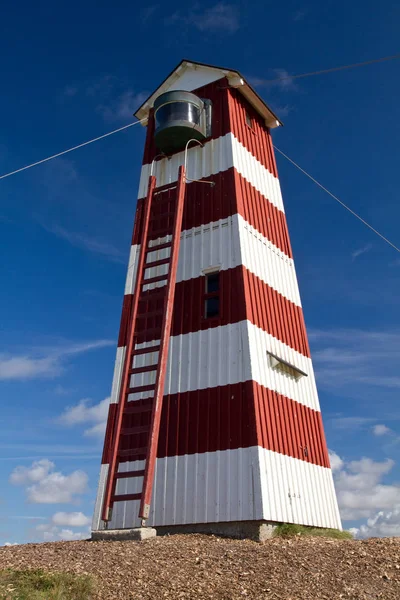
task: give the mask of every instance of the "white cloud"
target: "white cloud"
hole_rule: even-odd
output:
[[[192,24],[201,31],[212,31],[221,30],[230,33],[236,32],[239,28],[240,24],[238,10],[236,6],[223,2],[218,2],[217,4],[207,9],[202,13],[193,18]]]
[[[70,529],[64,528],[60,529],[58,526],[47,523],[48,524],[42,524],[37,526],[34,531],[35,531],[34,538],[38,533],[41,540],[45,542],[58,541],[60,540],[65,541],[73,541],[85,539],[90,536],[90,528],[86,528],[85,530],[81,531],[74,531]]]
[[[372,244],[368,244],[352,252],[352,259],[353,261],[360,256],[366,253],[372,249]]]
[[[235,33],[240,28],[240,22],[238,8],[234,5],[222,1],[204,10],[192,9],[185,13],[178,11],[169,17],[165,21],[167,25],[180,25],[192,26],[202,32],[223,32],[231,34]]]
[[[69,426],[84,424],[94,424],[84,431],[84,435],[91,437],[102,436],[104,435],[107,420],[110,397],[108,397],[96,404],[92,405],[89,404],[90,400],[86,399],[81,400],[76,406],[67,407],[63,414],[58,419],[59,423]]]
[[[390,459],[380,462],[375,461],[369,458],[363,458],[358,461],[345,462],[334,452],[336,457],[334,461],[334,477],[339,506],[343,520],[356,520],[364,518],[369,519],[373,517],[377,511],[391,511],[395,505],[400,505],[400,486],[395,484],[385,484],[381,481],[393,469],[394,461]]]
[[[24,520],[33,521],[42,520],[46,520],[46,517],[39,516],[21,515],[15,515],[17,516],[11,515],[13,516],[9,516],[8,519]]]
[[[26,492],[28,501],[32,503],[42,504],[65,503],[72,503],[76,501],[76,496],[83,494],[87,491],[88,476],[85,472],[78,470],[74,471],[69,475],[65,475],[60,472],[54,471],[55,467],[54,463],[45,459],[43,460],[34,462],[29,468],[20,466],[15,468],[10,477],[10,483],[17,485],[21,485],[26,486]]]
[[[110,101],[106,104],[102,104],[97,107],[98,112],[101,114],[106,121],[133,120],[133,114],[147,98],[149,94],[146,92],[142,92],[136,93],[131,90],[127,90],[114,100]]]
[[[90,534],[90,532],[73,532],[72,530],[68,529],[63,529],[59,532],[58,533],[58,537],[62,540],[69,541],[80,540],[88,538]]]
[[[275,68],[270,70],[271,75],[267,77],[249,77],[248,79],[252,85],[261,87],[276,88],[281,91],[286,92],[291,92],[298,91],[298,86],[295,81],[294,76],[289,73],[286,69],[282,68]]]
[[[60,238],[65,240],[73,246],[87,251],[92,253],[99,254],[114,262],[125,264],[126,260],[123,253],[113,245],[105,241],[101,240],[79,233],[68,230],[58,225],[46,226],[42,225],[44,229]]]
[[[301,21],[302,21],[307,14],[309,9],[303,8],[295,11],[292,15],[292,20],[296,22]]]
[[[64,89],[63,94],[68,97],[72,97],[76,95],[78,93],[78,89],[77,86],[73,85],[67,85]]]
[[[147,23],[153,16],[156,11],[159,7],[159,4],[149,5],[140,11],[140,18],[143,25]]]
[[[74,425],[92,421],[96,422],[106,420],[110,398],[108,397],[97,404],[89,406],[89,399],[82,399],[77,405],[67,408],[61,416],[59,421],[67,425]]]
[[[330,419],[330,423],[335,429],[344,430],[352,430],[361,429],[370,424],[376,419],[372,418],[359,416],[353,416],[345,417],[339,416],[341,417],[334,417]]]
[[[49,527],[50,527],[48,523],[44,524],[40,524],[35,527],[36,531],[43,532],[49,529]]]
[[[57,357],[51,356],[43,358],[35,358],[27,356],[14,356],[0,355],[0,380],[24,379],[46,377],[54,377],[58,375],[62,372],[62,367],[58,362]]]
[[[86,95],[86,101],[89,99],[96,102],[96,110],[107,122],[120,121],[133,121],[133,114],[146,99],[150,94],[146,91],[134,91],[129,87],[131,82],[111,74],[105,74],[91,79],[79,87],[74,85],[65,87],[64,96],[74,96],[79,93],[83,100]],[[139,17],[144,25],[149,20],[157,8],[157,4],[145,8]],[[84,244],[86,236],[79,234],[70,234],[74,240]]]
[[[61,374],[64,370],[64,363],[69,357],[109,346],[115,343],[111,340],[96,340],[92,342],[78,343],[57,347],[41,349],[32,349],[31,355],[14,356],[6,355],[0,355],[0,380],[20,380],[49,377],[55,377]]]
[[[81,527],[89,525],[92,520],[81,512],[73,512],[69,513],[65,512],[58,512],[53,515],[52,519],[52,523],[57,526],[76,527]]]
[[[56,160],[48,162],[45,167],[45,172],[47,176],[42,178],[42,182],[48,190],[50,190],[52,193],[60,191],[71,185],[80,181],[79,174],[74,161],[64,157],[58,157]]]
[[[28,501],[35,503],[44,503],[48,504],[59,503],[71,503],[75,501],[75,496],[85,493],[87,490],[88,477],[85,472],[77,470],[66,476],[59,472],[51,473],[41,481],[27,488]]]
[[[284,91],[292,91],[297,90],[297,86],[292,75],[285,69],[281,68],[272,69],[275,75],[274,80],[272,83],[279,88]]]
[[[84,435],[87,437],[98,437],[102,438],[104,436],[106,428],[106,420],[103,421],[91,427],[90,427],[84,431]]]
[[[374,516],[367,520],[366,524],[361,525],[359,528],[354,528],[353,534],[357,537],[363,538],[370,537],[400,537],[400,505],[396,505],[398,506],[392,510],[386,511],[380,511],[374,515]]]
[[[106,74],[93,78],[89,81],[85,87],[85,94],[88,96],[94,96],[97,98],[101,97],[102,98],[111,95],[115,88],[119,82],[118,78],[114,75],[109,74]]]
[[[60,384],[58,384],[54,389],[54,393],[61,396],[68,395],[71,393],[71,389],[64,386]]]
[[[313,357],[318,383],[321,388],[337,391],[342,389],[348,394],[362,396],[363,400],[368,396],[375,395],[378,391],[400,389],[400,377],[398,373],[398,366],[400,359],[400,331],[393,330],[371,331],[355,329],[315,330],[310,329],[308,333],[313,352]]]
[[[341,469],[343,465],[343,460],[333,451],[329,451],[329,456],[331,468],[333,472],[337,471]]]
[[[271,107],[273,111],[279,118],[283,118],[288,116],[294,109],[295,108],[291,105],[287,104],[278,104],[275,102],[271,102]]]
[[[40,460],[32,463],[31,467],[18,466],[12,472],[9,479],[13,485],[25,485],[31,483],[35,483],[40,481],[46,477],[50,471],[52,471],[55,467],[54,463],[46,459]]]
[[[373,427],[373,431],[374,435],[379,436],[383,436],[388,434],[391,433],[391,429],[386,426],[383,424],[378,424]]]
[[[17,543],[5,542],[4,545],[6,547],[15,546],[20,544]]]

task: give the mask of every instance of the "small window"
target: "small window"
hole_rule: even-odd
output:
[[[246,123],[252,130],[253,126],[253,122],[251,117],[247,111],[246,112],[245,114],[246,118]]]
[[[213,272],[206,274],[205,279],[205,310],[204,314],[206,319],[219,317],[220,313],[220,275],[219,271],[217,272]]]
[[[219,290],[219,272],[215,272],[217,273],[212,273],[206,276],[206,293],[218,292]]]
[[[220,316],[219,315],[219,297],[211,297],[206,299],[206,318],[211,318]]]
[[[298,368],[272,353],[267,351],[267,355],[269,355],[270,363],[271,367],[275,370],[279,371],[288,375],[292,377],[296,380],[301,379],[299,378],[306,376],[306,378],[308,374]]]

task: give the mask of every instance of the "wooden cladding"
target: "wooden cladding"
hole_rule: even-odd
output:
[[[199,182],[193,182],[187,188],[183,219],[183,231],[223,219],[238,213],[253,227],[290,258],[292,254],[285,214],[267,199],[240,174],[235,168],[231,167],[227,170],[207,177],[207,181],[212,181],[216,184],[212,186]],[[167,190],[155,196],[153,212],[155,219],[150,225],[150,238],[154,239],[172,233],[173,190]],[[132,244],[139,244],[141,240],[143,199],[138,200]]]
[[[207,320],[204,313],[205,277],[202,276],[177,283],[176,288],[173,316],[172,335],[176,336],[205,329],[236,323],[247,319],[258,327],[305,356],[310,356],[302,309],[276,291],[243,266],[241,265],[234,268],[220,271],[219,316]],[[161,317],[153,314],[160,310],[160,290],[156,288],[147,292],[139,303],[139,314],[144,315],[137,330],[137,340],[140,344],[157,338],[155,332],[161,325]],[[125,304],[129,307],[129,299]]]
[[[310,463],[329,468],[329,461],[320,413],[268,389],[264,388],[254,381],[246,382],[164,396],[157,456],[159,458],[197,453],[212,452],[257,446]],[[122,461],[139,460],[143,458],[134,452],[146,445],[146,433],[124,436],[122,449],[126,452]],[[124,416],[123,428],[127,430],[133,427],[147,426],[150,421],[150,411],[134,414],[128,414]],[[135,405],[145,405],[149,403],[148,399],[131,403]]]

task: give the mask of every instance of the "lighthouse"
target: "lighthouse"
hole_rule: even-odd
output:
[[[92,530],[94,537],[102,532],[124,532],[142,527],[155,527],[159,533],[202,532],[262,539],[276,523],[294,523],[308,526],[341,529],[341,525],[291,247],[270,132],[282,123],[238,71],[183,60],[134,114],[147,129],[104,445]]]

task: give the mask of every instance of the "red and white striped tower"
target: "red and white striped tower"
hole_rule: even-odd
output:
[[[238,72],[183,60],[135,114],[139,119],[146,119],[147,133],[123,308],[99,485],[93,523],[93,531],[140,527],[139,505],[148,525],[167,530],[238,532],[244,535],[255,524],[282,522],[341,529],[341,525],[324,431],[270,132],[280,122]],[[211,134],[200,144],[162,157],[154,142],[154,101],[161,93],[184,89],[212,102]],[[160,293],[165,285],[176,217],[178,176],[183,200],[183,221],[178,238],[176,282],[172,281],[168,293],[174,293],[171,330],[166,340],[165,383],[160,393],[160,425],[157,431],[157,410],[153,406],[155,370],[160,351],[147,351],[160,345],[159,331],[165,316],[160,311]],[[147,475],[153,496],[143,501],[143,483],[153,443],[155,472]],[[139,291],[140,248],[144,260],[153,265],[144,276],[152,280]],[[124,377],[129,380],[128,389],[140,390],[123,396]],[[138,299],[137,318],[131,316],[135,309],[135,292]],[[154,192],[152,207],[145,203]],[[182,168],[186,161],[186,187]]]

